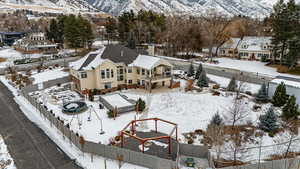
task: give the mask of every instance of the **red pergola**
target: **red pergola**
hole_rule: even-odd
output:
[[[174,123],[169,121],[157,118],[147,118],[149,119],[134,120],[127,124],[125,128],[121,131],[121,146],[123,149],[124,143],[124,135],[126,135],[132,138],[139,140],[142,146],[142,151],[144,154],[145,143],[148,141],[153,140],[157,140],[164,139],[168,140],[168,144],[169,152],[170,155],[172,150],[171,147],[171,137],[174,133],[175,131],[176,137],[176,142],[178,135],[177,124]],[[143,121],[154,121],[155,123],[155,131],[157,134],[157,125],[158,121],[159,121],[173,125],[174,127],[169,135],[163,136],[152,137],[146,138],[141,138],[135,135],[136,130],[135,129],[136,123]],[[128,128],[129,126],[130,128],[131,133],[126,132]]]

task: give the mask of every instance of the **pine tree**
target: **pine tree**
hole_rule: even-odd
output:
[[[272,107],[270,107],[265,114],[260,116],[259,119],[259,128],[264,131],[266,132],[273,133],[279,128],[277,121],[277,116],[274,111],[274,108]]]
[[[232,92],[236,91],[237,85],[237,84],[235,76],[233,76],[230,81],[230,82],[227,87],[227,91],[231,91]]]
[[[210,122],[210,125],[215,125],[219,126],[223,124],[223,120],[221,116],[220,117],[219,112],[217,112],[212,118]]]
[[[197,82],[197,86],[202,88],[205,87],[209,87],[209,80],[207,76],[206,77],[206,73],[205,70],[203,70],[199,77],[198,81]]]
[[[274,106],[279,107],[280,107],[286,104],[286,102],[288,98],[288,96],[286,92],[286,88],[284,83],[282,81],[282,83],[278,85],[274,94],[272,98],[272,102]]]
[[[258,93],[255,98],[255,99],[257,102],[261,102],[264,103],[268,101],[268,95],[267,88],[265,83],[263,83]]]
[[[191,61],[190,67],[189,67],[187,76],[190,77],[194,76],[195,72],[194,74],[194,67],[192,62]]]
[[[282,110],[282,114],[283,118],[288,119],[286,120],[291,119],[297,119],[297,118],[300,114],[299,110],[298,109],[298,104],[296,104],[296,98],[293,94],[292,96],[290,96],[286,104],[283,108]]]
[[[202,72],[203,68],[201,63],[200,63],[197,70],[195,75],[195,79],[199,79],[199,77]]]

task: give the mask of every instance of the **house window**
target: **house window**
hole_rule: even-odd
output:
[[[128,68],[127,71],[127,73],[132,73],[132,68]]]
[[[142,69],[142,75],[145,75],[145,69]]]
[[[104,86],[105,89],[109,89],[113,87],[112,86],[111,83],[105,83]]]
[[[105,79],[105,70],[101,70],[101,78],[104,79]]]
[[[124,79],[124,69],[122,67],[118,67],[117,74],[117,80],[119,81],[123,81]]]
[[[108,69],[106,69],[106,78],[110,78],[110,70]]]
[[[114,76],[114,72],[112,68],[111,70],[111,76],[113,79]]]
[[[135,69],[137,70],[137,74],[140,74],[140,69],[139,68]]]
[[[132,80],[128,80],[128,84],[132,84]]]
[[[80,74],[82,79],[87,78],[87,73],[85,72],[81,72]]]
[[[140,80],[138,78],[137,83],[139,86],[140,84]]]

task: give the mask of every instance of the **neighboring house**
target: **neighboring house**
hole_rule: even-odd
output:
[[[251,60],[262,60],[263,56],[266,60],[270,60],[272,57],[272,52],[271,37],[261,37],[251,36],[247,36],[242,39],[238,38],[231,38],[219,48],[219,55],[222,56],[236,58]]]
[[[163,59],[146,55],[139,54],[134,50],[128,48],[121,45],[109,45],[94,52],[91,52],[77,61],[70,63],[70,70],[71,78],[74,83],[76,90],[80,91],[96,89],[106,91],[113,91],[119,88],[133,88],[140,87],[150,89],[161,86],[171,86],[171,74],[173,66],[170,63]]]
[[[0,32],[0,43],[2,43],[9,46],[13,45],[14,42],[18,40],[25,36],[25,33],[21,32]]]
[[[285,84],[286,88],[287,94],[295,96],[297,100],[297,104],[300,105],[300,79],[293,78],[289,77],[277,76],[277,77],[270,82],[269,81],[268,88],[268,94],[269,98],[272,98],[275,92],[278,85],[282,82]]]
[[[14,46],[15,49],[25,54],[41,53],[44,54],[53,54],[58,52],[57,48],[58,48],[57,44],[53,43],[48,40],[47,39],[44,33],[33,33],[15,42],[13,46]]]

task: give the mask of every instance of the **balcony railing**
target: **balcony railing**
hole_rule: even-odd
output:
[[[171,74],[166,74],[164,75],[154,75],[151,77],[148,76],[144,78],[144,80],[153,82],[161,80],[170,79],[172,77]]]

